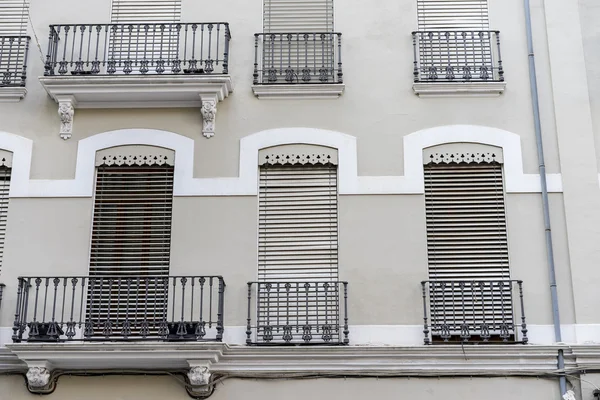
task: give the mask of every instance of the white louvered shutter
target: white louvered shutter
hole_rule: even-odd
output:
[[[0,0],[0,36],[23,36],[27,34],[27,30],[29,7],[29,0]]]
[[[436,326],[442,319],[453,333],[460,332],[462,322],[468,322],[471,332],[476,332],[482,323],[488,324],[492,335],[497,334],[501,321],[512,320],[512,294],[509,282],[510,278],[502,168],[502,164],[495,162],[469,163],[459,162],[425,164],[425,196],[427,223],[427,244],[430,281],[435,282],[430,288],[432,323]],[[493,282],[492,286],[474,282]]]
[[[264,0],[264,10],[263,27],[265,33],[296,32],[332,32],[334,28],[333,21],[333,0]]]
[[[11,174],[11,168],[3,165],[4,166],[0,166],[0,273],[2,269],[2,264],[6,232],[6,225],[8,214],[9,195]]]
[[[96,324],[95,335],[101,335],[97,328],[108,318],[115,324],[115,329],[126,319],[139,327],[139,321],[150,321],[150,333],[165,316],[168,286],[157,278],[168,277],[169,271],[174,168],[170,165],[99,165],[97,171],[90,263],[90,279],[101,278],[95,286],[90,282],[88,297],[88,319]],[[151,278],[149,287],[131,285],[125,294],[127,278]],[[152,308],[150,316],[147,310],[136,309],[137,299],[142,299],[147,306]],[[114,281],[108,281],[109,277],[114,277]]]
[[[487,0],[417,0],[418,11],[418,20],[419,30],[424,31],[441,31],[464,30],[472,30],[476,31],[489,29],[489,21]]]
[[[130,60],[134,62],[133,68],[139,68],[139,60],[148,60],[151,66],[158,60],[168,61],[177,59],[179,42],[179,34],[173,25],[160,26],[160,23],[176,23],[181,21],[181,0],[113,0],[112,6],[111,23],[118,24],[117,30],[111,33],[111,39],[109,49],[109,57],[122,62],[117,64],[118,69],[124,68],[123,60]]]

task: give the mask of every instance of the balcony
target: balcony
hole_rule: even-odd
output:
[[[413,89],[415,93],[421,97],[430,96],[498,96],[504,92],[505,86],[500,47],[500,31],[412,31],[414,52],[414,78]]]
[[[337,98],[342,94],[344,89],[341,54],[341,33],[323,32],[314,33],[255,33],[255,57],[252,92],[260,99],[313,98]]]
[[[248,282],[248,314],[246,336],[246,344],[251,345],[348,345],[349,339],[348,312],[347,314],[348,282]]]
[[[477,343],[499,343],[512,344],[519,343],[526,344],[528,340],[523,298],[522,281],[512,280],[500,280],[496,281],[422,281],[422,292],[424,312],[424,344]]]
[[[18,101],[24,98],[27,92],[26,87],[26,80],[27,58],[30,40],[29,36],[0,36],[0,102],[13,102]]]
[[[17,303],[12,338],[14,343],[27,342],[119,341],[129,342],[150,340],[171,342],[194,341],[221,341],[223,337],[223,308],[225,284],[223,278],[218,276],[197,277],[133,276],[97,277],[21,277],[18,281]]]
[[[60,136],[66,140],[72,135],[74,110],[78,108],[129,108],[200,107],[203,120],[203,135],[210,138],[214,135],[216,107],[233,90],[232,81],[228,71],[230,32],[228,23],[179,23],[141,24],[97,24],[51,25],[44,77],[40,81],[50,96],[58,103],[61,122]]]

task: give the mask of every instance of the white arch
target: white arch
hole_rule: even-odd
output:
[[[454,125],[431,128],[415,132],[404,137],[404,176],[358,176],[356,137],[338,132],[312,128],[285,128],[266,130],[246,136],[240,140],[239,177],[193,178],[194,154],[194,140],[171,132],[149,129],[124,129],[97,134],[79,141],[77,155],[75,179],[67,180],[29,180],[32,152],[32,140],[5,132],[0,132],[0,148],[13,152],[13,170],[10,197],[89,197],[93,196],[94,163],[96,151],[122,145],[149,145],[167,148],[175,151],[175,171],[174,196],[220,196],[257,195],[258,166],[258,153],[260,149],[283,144],[309,144],[326,146],[338,149],[339,165],[339,194],[422,194],[424,190],[422,152],[425,148],[445,143],[468,142],[493,145],[503,148],[507,193],[527,193],[540,192],[539,174],[523,174],[522,155],[519,136],[511,132],[489,127],[465,125]],[[562,192],[561,174],[549,174],[548,179],[549,192]]]
[[[500,129],[482,126],[468,125],[451,125],[431,128],[415,132],[404,137],[404,171],[407,185],[416,188],[422,193],[424,185],[422,154],[423,149],[437,145],[448,143],[458,143],[462,142],[486,144],[501,147],[504,155],[504,170],[506,191],[510,193],[530,193],[541,192],[540,178],[538,174],[524,174],[523,169],[523,162],[520,137],[514,133]],[[553,192],[562,192],[562,182],[560,174],[548,174],[548,191]]]

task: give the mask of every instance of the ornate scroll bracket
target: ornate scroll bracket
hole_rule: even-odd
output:
[[[72,134],[75,109],[76,102],[72,96],[67,96],[69,97],[60,98],[58,102],[59,103],[58,112],[61,121],[60,132],[60,137],[64,140],[71,138]]]
[[[27,382],[29,390],[34,393],[45,392],[49,390],[52,383],[51,380],[51,371],[50,364],[46,362],[36,363],[30,364],[26,375]]]
[[[210,371],[211,361],[188,361],[190,368],[187,374],[190,384],[193,387],[189,390],[194,394],[208,397],[212,393],[214,389],[211,383],[212,372]]]
[[[216,118],[218,98],[214,97],[201,97],[202,106],[201,107],[201,112],[203,120],[203,126],[202,133],[206,138],[210,138],[214,136],[215,130],[215,122]]]

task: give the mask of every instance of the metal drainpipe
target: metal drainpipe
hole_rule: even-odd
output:
[[[561,328],[557,288],[554,256],[550,218],[545,161],[544,157],[542,133],[541,127],[535,58],[533,46],[530,4],[530,0],[524,0],[529,64],[530,85],[533,111],[534,123],[541,188],[542,190],[542,201],[545,231],[545,237],[551,297],[555,341],[559,343],[562,342]],[[567,390],[566,383],[566,377],[560,374],[559,381],[561,396],[565,394]],[[559,370],[564,369],[564,355],[562,349],[558,351],[558,360],[557,365]]]

